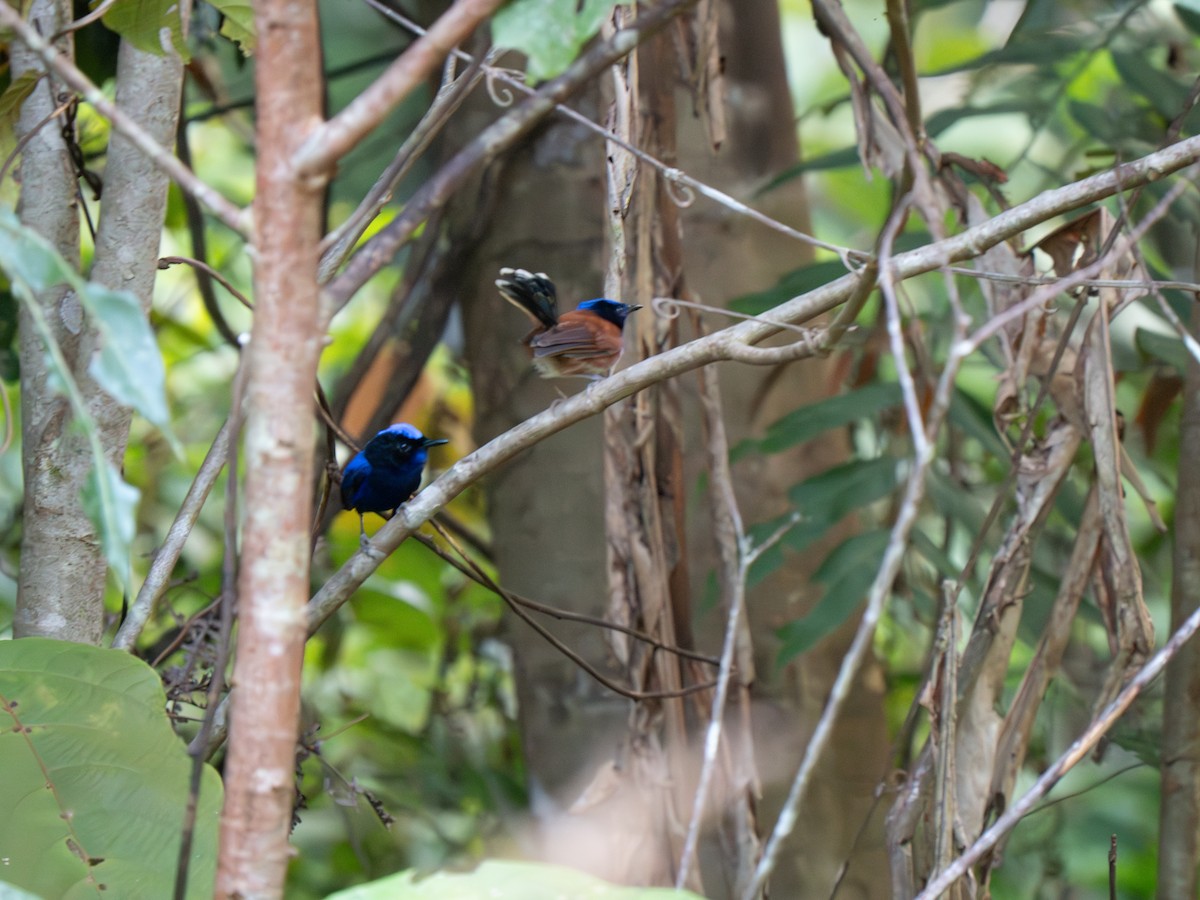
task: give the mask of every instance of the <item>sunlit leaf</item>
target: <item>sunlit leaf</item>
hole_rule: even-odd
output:
[[[178,0],[116,0],[102,18],[103,24],[142,51],[162,55],[171,47],[185,62],[189,57],[189,52],[183,39],[180,14],[181,6]]]
[[[255,30],[253,8],[249,0],[210,0],[211,4],[224,15],[220,30],[221,35],[237,43],[242,52],[247,55],[252,55],[256,47],[257,36]]]
[[[527,58],[527,76],[531,82],[543,81],[562,73],[577,56],[582,46],[596,34],[614,6],[629,0],[546,0],[514,0],[496,13],[492,21],[493,44],[521,51]]]

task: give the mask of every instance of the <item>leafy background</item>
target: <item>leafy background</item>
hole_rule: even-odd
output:
[[[520,759],[510,653],[500,639],[501,603],[411,541],[382,566],[347,608],[310,642],[306,658],[306,746],[290,896],[313,897],[409,867],[426,872],[520,849],[518,820],[528,801]],[[1184,103],[1197,52],[1200,6],[1035,1],[1023,4],[956,0],[914,4],[914,35],[929,131],[943,149],[992,160],[1008,174],[1003,194],[1015,200],[1157,147]],[[849,514],[857,514],[862,529],[827,555],[815,577],[832,600],[780,628],[780,667],[812,647],[855,611],[844,598],[863,595],[884,542],[908,450],[892,364],[877,342],[866,340],[846,353],[847,392],[794,412],[734,451],[737,458],[781,453],[833,428],[849,431],[855,455],[841,467],[795,485],[788,499],[806,514],[759,563],[753,577],[763,579],[790,554],[803,553]],[[115,622],[127,584],[139,582],[228,407],[228,383],[237,358],[216,334],[187,272],[163,271],[153,314],[154,336],[165,363],[162,397],[124,394],[141,412],[123,471],[97,483],[114,572],[109,601]],[[1124,722],[1102,764],[1071,773],[1050,802],[1015,833],[994,886],[994,897],[1052,895],[1057,888],[1103,891],[1108,834],[1122,834],[1121,888],[1131,896],[1148,896],[1154,879],[1158,712],[1152,695]],[[965,369],[952,412],[951,434],[899,588],[876,645],[887,672],[889,713],[898,737],[922,674],[940,578],[958,576],[1008,468],[990,418],[1000,361],[984,354]],[[888,207],[889,184],[858,164],[846,87],[802,3],[780,5],[804,160],[782,179],[805,177],[816,233],[840,245],[869,246]],[[1175,408],[1155,403],[1155,387],[1181,371],[1182,346],[1159,314],[1146,305],[1120,321],[1114,336],[1119,405],[1134,427],[1126,446],[1168,518],[1180,448]],[[166,679],[179,732],[193,736],[196,686],[178,671],[189,649],[166,644],[181,623],[213,602],[219,589],[223,515],[220,485],[189,542],[166,607],[147,634],[148,653]],[[472,400],[452,331],[421,377],[416,403],[401,416],[455,441],[433,453],[434,470],[471,450]],[[1095,606],[1084,605],[1068,667],[1075,677],[1052,685],[1032,765],[1053,757],[1087,719],[1086,686],[1108,651]],[[241,204],[251,200],[254,169],[245,131],[209,120],[212,101],[189,96],[196,170]],[[327,68],[336,70],[394,49],[394,38],[365,7],[325,2]],[[218,61],[231,98],[249,97],[249,74],[228,38],[246,40],[245,7],[200,5],[191,42],[193,51]],[[1081,481],[1063,494],[1037,554],[1025,638],[1035,641],[1066,553],[1085,487]],[[8,288],[0,303],[0,368],[10,389],[15,383],[14,319],[26,283],[49,276],[29,266],[46,256],[6,224],[0,251]],[[352,364],[400,272],[381,274],[336,322],[321,377],[333,381]],[[19,437],[0,458],[0,618],[11,623],[21,505]],[[1170,550],[1135,503],[1129,506],[1149,604],[1159,635],[1165,633]],[[1159,277],[1177,273],[1198,215],[1192,194],[1142,248]],[[929,346],[942,353],[949,337],[948,300],[938,277],[913,284],[906,298]],[[388,147],[366,145],[344,169],[329,212],[336,223],[373,178]],[[821,257],[767,292],[741,297],[736,308],[753,312],[831,278],[837,261]],[[343,514],[318,550],[317,583],[358,547],[357,520]],[[250,263],[242,246],[216,230],[209,259],[243,291],[249,290]],[[577,43],[518,42],[531,53],[530,79],[550,76],[570,60]],[[130,340],[139,339],[118,297],[94,295],[88,311]],[[887,28],[874,3],[855,2],[848,9],[881,58]],[[533,34],[526,17],[544,17],[547,6],[522,2],[507,7],[496,34]],[[188,247],[181,202],[173,197],[163,254]],[[334,105],[379,71],[383,59],[334,81]],[[484,533],[481,496],[468,494],[451,511]],[[81,112],[85,144],[103,145],[105,124]],[[248,326],[246,312],[224,298],[221,305],[236,330]],[[149,381],[113,372],[117,391],[131,391]],[[399,131],[412,123],[416,104],[395,114]],[[981,591],[978,573],[963,593],[968,607]],[[755,523],[756,535],[772,534],[783,519]],[[1161,193],[1151,188],[1138,202],[1143,212]],[[983,309],[978,293],[964,297],[975,313]],[[914,246],[929,237],[913,230],[904,241]],[[1180,123],[1185,134],[1196,130],[1193,114]]]

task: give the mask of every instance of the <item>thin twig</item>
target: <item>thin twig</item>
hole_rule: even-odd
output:
[[[452,555],[445,551],[429,536],[419,533],[411,537],[464,575],[503,599],[508,598],[523,607],[563,621],[571,621],[625,634],[656,649],[713,666],[720,666],[720,659],[682,647],[665,643],[638,629],[603,618],[570,611],[538,602],[504,588],[497,592],[498,583],[489,577],[481,577],[477,563],[468,564],[463,561],[462,550],[458,549],[461,558]],[[435,529],[442,535],[449,531],[439,516],[433,520]]]
[[[236,299],[247,309],[253,311],[253,303],[218,271],[206,262],[191,257],[175,256],[160,257],[159,264],[159,269],[166,269],[173,265],[184,264],[203,272],[219,283]]]
[[[414,89],[422,84],[429,73],[435,70],[450,51],[467,37],[500,6],[503,0],[456,0],[418,40],[409,45],[381,75],[332,118],[311,131],[292,158],[292,163],[301,179],[328,171]]]
[[[519,604],[464,552],[454,539],[443,529],[437,528],[442,537],[453,547],[460,557],[487,587],[503,599],[511,610],[557,650],[573,662],[596,681],[619,695],[637,701],[685,696],[710,689],[716,684],[712,680],[671,691],[640,691],[622,686],[603,674],[578,653],[564,643],[525,611]]]
[[[172,572],[195,525],[211,490],[224,466],[229,449],[231,424],[228,418],[218,432],[185,497],[161,546],[155,554],[149,570],[112,643],[113,648],[133,652],[141,633],[166,589]]]

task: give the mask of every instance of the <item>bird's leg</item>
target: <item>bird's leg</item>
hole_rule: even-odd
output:
[[[370,541],[365,532],[365,525],[364,514],[360,512],[359,514],[360,520],[360,547],[365,549],[370,546]]]

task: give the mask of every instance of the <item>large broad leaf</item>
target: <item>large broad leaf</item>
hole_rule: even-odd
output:
[[[518,0],[514,0],[495,14],[492,23],[493,42],[497,46],[520,50],[527,58],[527,78],[533,82],[549,79],[561,73],[574,61],[583,45],[597,33],[613,7],[627,0]]]
[[[326,900],[463,900],[467,898],[487,898],[491,900],[621,900],[701,900],[695,893],[664,888],[618,887],[590,875],[565,867],[542,864],[506,861],[486,861],[474,872],[465,874],[441,873],[420,880],[410,871],[332,894]]]
[[[176,0],[117,0],[102,17],[103,24],[139,49],[151,53],[161,55],[167,52],[164,35],[168,36],[171,48],[185,61],[189,58],[187,46],[183,39],[180,14],[181,4]]]
[[[123,652],[37,638],[0,642],[0,773],[0,846],[4,859],[3,878],[9,883],[47,898],[84,896],[155,900],[172,896],[191,767],[185,748],[172,729],[165,711],[165,696],[158,677],[145,663]],[[206,765],[202,781],[189,874],[188,897],[212,896],[222,790],[216,771]]]

